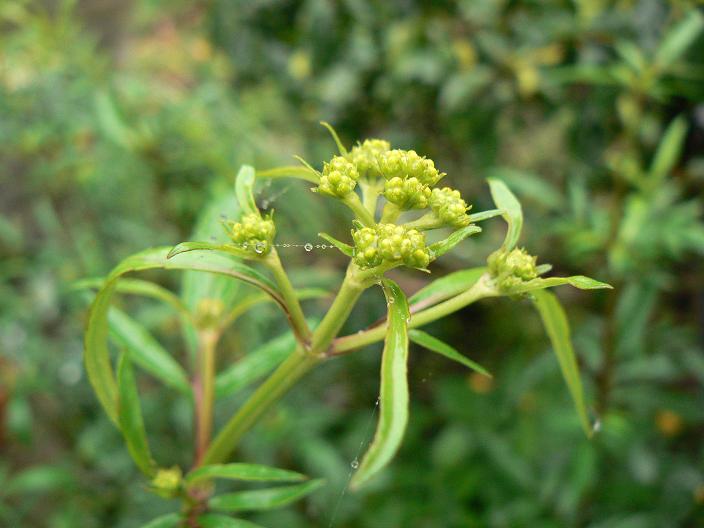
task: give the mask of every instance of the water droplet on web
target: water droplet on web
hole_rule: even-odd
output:
[[[356,458],[351,462],[350,466],[353,467],[351,468],[357,470],[359,466],[359,462],[357,458]]]
[[[310,243],[306,243],[304,246],[305,251],[309,252],[313,249],[313,245]]]
[[[597,418],[593,423],[592,428],[592,433],[595,434],[601,431],[601,426],[602,428],[601,421],[601,420]]]
[[[389,297],[388,300],[388,304],[393,304],[395,301],[393,297]]]
[[[410,324],[411,322],[411,317],[409,317],[411,316],[407,317],[406,322],[406,324]]]
[[[243,244],[242,242],[242,247],[243,249],[247,249],[248,247],[248,245],[245,241]]]
[[[258,241],[255,245],[255,249],[254,247],[256,253],[260,254],[264,252],[265,246],[263,243],[259,242]]]

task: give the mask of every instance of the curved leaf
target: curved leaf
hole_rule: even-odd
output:
[[[358,488],[384,468],[394,456],[400,446],[408,420],[409,394],[407,376],[408,342],[408,327],[409,311],[406,297],[398,285],[387,278],[382,283],[388,306],[387,330],[384,349],[382,354],[380,395],[379,396],[379,418],[375,436],[350,484],[352,488]]]
[[[649,175],[650,184],[655,185],[659,183],[670,173],[677,163],[679,159],[684,146],[685,138],[687,133],[688,125],[684,117],[679,116],[669,125],[662,138],[658,146],[650,168]]]
[[[481,232],[483,230],[478,226],[474,225],[470,225],[453,232],[446,238],[432,244],[428,247],[434,259],[438,258],[454,248],[455,246],[468,237],[474,234]]]
[[[315,184],[319,184],[319,177],[307,167],[293,166],[284,166],[256,172],[258,178],[276,178],[287,177],[300,179]]]
[[[338,240],[326,233],[322,232],[317,235],[329,242],[338,249],[344,254],[349,257],[354,257],[354,249],[352,246]]]
[[[453,347],[429,334],[420,330],[413,329],[409,331],[409,337],[411,341],[433,352],[435,352],[447,358],[457,362],[475,371],[488,377],[492,377],[490,373],[479,364],[467,358],[459,352]]]
[[[175,294],[163,287],[153,282],[139,279],[123,279],[118,283],[116,291],[120,293],[138,295],[153,298],[164,302],[170,305],[180,313],[190,318],[191,314],[179,298]],[[99,290],[105,285],[105,278],[90,278],[79,280],[72,284],[72,288],[77,289],[94,289]]]
[[[213,497],[210,501],[210,505],[214,510],[227,511],[268,510],[285,506],[302,498],[316,490],[322,486],[324,480],[315,480],[295,485],[225,494]]]
[[[145,328],[122,311],[112,306],[108,316],[111,335],[116,342],[124,347],[130,354],[130,359],[136,363],[145,370],[168,385],[185,394],[191,394],[191,389],[186,372]]]
[[[492,197],[497,207],[503,211],[502,215],[508,224],[508,230],[502,247],[507,251],[509,251],[514,248],[520,236],[522,228],[523,220],[522,209],[520,203],[515,196],[501,180],[494,178],[489,178],[488,181]]]
[[[470,214],[469,217],[471,223],[474,223],[482,221],[493,218],[502,214],[502,211],[499,209],[493,209],[489,210],[483,211],[476,213]]]
[[[260,214],[255,202],[253,189],[255,181],[255,171],[253,167],[248,165],[243,165],[238,172],[235,183],[235,190],[238,202],[244,214]]]
[[[199,526],[202,528],[262,528],[261,526],[245,520],[233,518],[218,514],[208,513],[198,517]]]
[[[230,244],[218,244],[209,242],[191,241],[176,244],[169,252],[166,258],[169,259],[179,254],[192,251],[206,250],[215,251],[221,251],[240,258],[246,258],[252,256],[245,251]]]
[[[155,472],[155,465],[150,452],[142,415],[137,386],[128,355],[122,354],[119,362],[117,379],[118,387],[118,421],[129,451],[136,464],[145,475],[152,476]]]
[[[333,127],[328,122],[322,121],[319,123],[326,128],[330,133],[338,148],[340,155],[345,156],[348,154],[347,150],[342,143],[337,133]]]
[[[612,289],[612,285],[581,275],[567,277],[560,277],[538,278],[525,282],[509,290],[511,294],[524,293],[548,288],[568,284],[579,289],[587,290],[596,289]]]
[[[166,259],[169,248],[155,248],[128,257],[115,267],[108,277],[103,287],[97,294],[90,309],[85,337],[85,346],[84,359],[89,381],[110,419],[117,424],[117,388],[107,346],[108,330],[108,312],[112,295],[121,276],[130,272],[154,269],[195,270],[224,275],[255,285],[271,295],[277,303],[285,309],[285,305],[272,282],[254,270],[229,258],[220,255],[207,253],[194,254],[190,253],[180,255],[171,259]]]
[[[578,365],[572,345],[570,337],[569,323],[562,307],[553,293],[542,290],[533,292],[533,301],[540,315],[558,360],[563,375],[573,400],[582,426],[586,434],[591,437],[592,432],[585,404],[585,400]]]
[[[194,470],[186,476],[186,483],[193,484],[204,480],[217,479],[239,480],[246,481],[275,481],[292,482],[306,480],[306,476],[296,472],[258,464],[238,463],[233,463],[229,464],[222,464],[202,466]]]
[[[655,55],[655,60],[658,65],[665,67],[669,66],[683,55],[686,51],[696,40],[699,34],[704,28],[704,16],[694,8],[685,19],[680,22],[670,30],[662,41]]]

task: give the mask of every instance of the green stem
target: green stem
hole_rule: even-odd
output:
[[[306,352],[299,346],[274,372],[265,382],[261,384],[245,403],[223,428],[216,437],[202,459],[203,465],[222,463],[226,461],[243,435],[254,425],[261,415],[283,396],[298,380],[322,359]]]
[[[374,217],[376,210],[378,198],[381,189],[378,183],[371,183],[365,180],[359,182],[359,185],[362,191],[362,202],[364,206],[370,213]]]
[[[215,359],[215,350],[219,335],[218,331],[207,330],[200,332],[198,336],[199,346],[197,357],[197,375],[194,381],[196,432],[195,466],[200,465],[204,454],[208,448],[212,433],[213,415],[214,389]]]
[[[338,332],[347,319],[356,302],[366,286],[356,278],[357,267],[351,264],[339,291],[329,310],[313,334],[311,348],[307,350],[299,346],[250,397],[219,433],[203,457],[203,464],[223,463],[228,458],[243,435],[252,427],[265,411],[280,399],[299,379],[313,367],[325,359],[327,351]]]
[[[355,192],[351,192],[343,201],[355,214],[358,220],[362,222],[365,226],[370,227],[374,226],[376,222],[373,215],[362,203],[359,197]]]
[[[308,326],[295,290],[286,273],[275,249],[272,250],[263,261],[267,268],[271,271],[280,290],[288,310],[291,322],[298,337],[303,340],[305,345],[311,340],[311,332]]]
[[[465,307],[483,298],[494,297],[500,295],[492,284],[489,276],[485,273],[469,290],[438,304],[414,314],[409,323],[409,328],[419,327],[444,317]],[[386,332],[386,325],[380,325],[368,330],[339,338],[334,343],[330,355],[337,355],[383,340]]]
[[[382,216],[380,222],[383,223],[392,223],[396,221],[400,215],[401,211],[398,206],[392,203],[387,202],[383,209]]]

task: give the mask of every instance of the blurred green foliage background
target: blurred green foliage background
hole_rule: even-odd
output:
[[[694,1],[619,0],[395,0],[7,1],[0,3],[0,483],[0,527],[133,527],[175,506],[146,493],[116,431],[101,412],[82,371],[82,336],[89,296],[71,287],[79,278],[104,276],[121,258],[146,247],[187,240],[206,204],[229,193],[241,162],[264,168],[289,163],[295,153],[314,161],[330,158],[335,148],[318,120],[333,122],[347,144],[373,135],[430,156],[479,211],[491,205],[484,177],[504,178],[523,202],[526,220],[523,245],[562,275],[581,273],[614,284],[614,292],[559,291],[567,308],[598,433],[586,440],[536,315],[522,302],[492,301],[473,306],[434,326],[430,330],[494,372],[489,381],[414,347],[411,352],[412,417],[402,451],[381,479],[360,493],[345,492],[352,461],[369,441],[378,381],[378,347],[330,363],[315,372],[247,437],[239,458],[293,469],[328,479],[324,489],[292,508],[251,517],[271,527],[548,527],[639,528],[704,526],[704,201],[704,21]],[[259,206],[276,209],[280,242],[312,243],[321,229],[346,240],[347,213],[299,183],[276,183],[259,189]],[[187,402],[145,376],[145,415],[154,451],[169,463],[189,464],[192,414]],[[262,306],[229,331],[219,353],[222,367],[284,330],[276,310]],[[339,254],[290,248],[281,254],[297,285],[334,287],[345,262]],[[175,317],[158,305],[126,298],[122,306],[182,359],[186,356]],[[480,264],[500,242],[505,227],[497,220],[433,269],[435,275]],[[384,312],[380,292],[373,292],[348,326],[353,331],[372,322]],[[410,293],[428,279],[408,272],[396,277]],[[177,291],[181,279],[173,273],[150,277]],[[224,421],[243,396],[225,401],[218,411]],[[325,302],[309,301],[310,310],[324,311]]]

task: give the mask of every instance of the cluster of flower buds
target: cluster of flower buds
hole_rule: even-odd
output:
[[[373,227],[364,227],[353,231],[352,234],[355,246],[354,251],[354,261],[360,268],[367,269],[376,267],[385,264],[401,263],[409,267],[425,269],[430,261],[430,255],[426,246],[424,234],[417,230],[394,224],[379,224]]]
[[[422,185],[431,186],[437,183],[445,174],[438,171],[432,160],[419,155],[413,150],[405,150],[395,149],[383,153],[378,156],[378,164],[379,170],[385,179],[389,180],[393,178],[416,178]]]
[[[529,254],[523,249],[517,248],[507,252],[500,250],[489,256],[488,261],[489,272],[494,279],[500,290],[507,291],[519,285],[523,282],[532,280],[538,277],[538,272],[536,264],[537,258]]]
[[[384,193],[385,198],[402,210],[419,209],[427,208],[431,194],[431,190],[429,186],[422,184],[418,178],[414,177],[407,178],[393,177],[385,182]]]
[[[432,190],[432,194],[429,201],[431,209],[443,224],[456,228],[464,227],[470,224],[470,219],[467,212],[470,208],[461,196],[460,192],[447,187],[443,188],[436,188]]]
[[[325,163],[318,187],[315,190],[320,193],[339,198],[344,198],[349,194],[354,191],[359,177],[359,173],[356,165],[345,158],[341,156],[334,156],[331,161]]]
[[[182,481],[182,470],[178,467],[167,469],[159,468],[151,482],[151,490],[163,498],[173,498],[178,494]]]
[[[379,170],[378,160],[380,156],[389,151],[391,148],[390,142],[380,139],[368,139],[352,148],[347,157],[356,167],[359,173],[360,177],[371,179],[378,178],[382,176]]]
[[[246,251],[256,255],[267,255],[271,250],[274,238],[276,232],[275,225],[270,215],[263,217],[256,213],[251,213],[243,215],[239,222],[229,221],[224,224],[228,235],[235,245]]]

